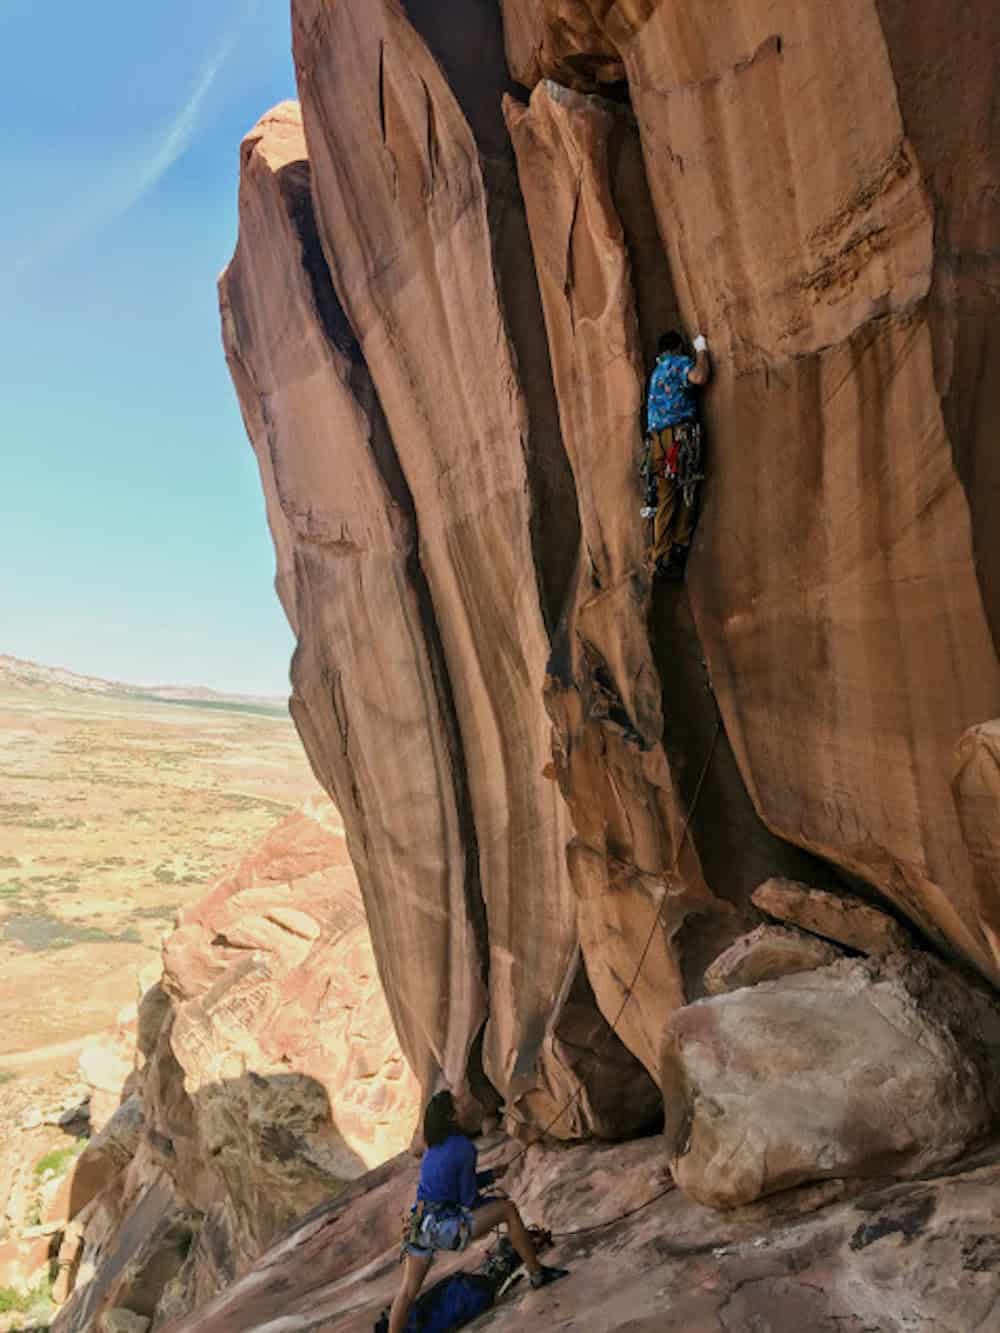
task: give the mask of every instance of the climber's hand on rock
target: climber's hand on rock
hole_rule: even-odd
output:
[[[694,337],[693,344],[694,350],[697,352],[707,351],[708,344],[707,339],[703,334],[699,334]]]

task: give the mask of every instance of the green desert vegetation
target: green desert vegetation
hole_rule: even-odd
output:
[[[76,944],[95,943],[142,943],[142,935],[134,926],[128,926],[119,932],[108,931],[99,927],[82,925],[45,913],[8,916],[3,924],[3,937],[6,941],[21,945],[27,949],[37,951],[69,948]]]
[[[37,1182],[41,1182],[45,1179],[63,1175],[82,1152],[86,1146],[88,1140],[80,1139],[65,1148],[52,1149],[36,1162],[32,1172]]]
[[[9,1287],[0,1288],[0,1313],[27,1313],[36,1305],[45,1300],[51,1293],[51,1289],[48,1283],[44,1283],[28,1292],[21,1292]]]

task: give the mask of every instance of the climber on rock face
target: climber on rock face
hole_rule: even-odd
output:
[[[654,574],[681,579],[695,522],[695,491],[700,478],[701,434],[695,388],[707,385],[710,375],[706,338],[700,334],[694,338],[694,358],[688,355],[683,337],[673,330],[660,337],[657,361],[650,378],[646,406],[647,436],[642,468],[645,485],[645,498],[641,516],[653,520],[653,536],[649,558]]]
[[[476,1148],[462,1128],[463,1113],[472,1108],[455,1102],[450,1092],[442,1091],[430,1099],[425,1111],[423,1129],[427,1149],[422,1162],[416,1202],[410,1214],[404,1244],[405,1265],[401,1284],[391,1308],[387,1333],[401,1333],[436,1251],[464,1250],[469,1242],[506,1222],[512,1244],[527,1268],[532,1288],[542,1287],[566,1275],[567,1270],[540,1265],[531,1239],[515,1204],[507,1198],[483,1196],[479,1189],[491,1185],[504,1174],[505,1167],[476,1173]]]

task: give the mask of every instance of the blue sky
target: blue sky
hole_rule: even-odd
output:
[[[168,6],[113,0],[83,5],[71,0],[0,0],[0,124],[5,186],[0,219],[0,652],[137,683],[190,683],[237,691],[284,693],[293,641],[273,591],[274,562],[255,465],[221,353],[215,284],[235,245],[239,139],[269,106],[294,94],[287,0],[172,0]]]

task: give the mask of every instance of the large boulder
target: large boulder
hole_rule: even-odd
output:
[[[989,1132],[1000,1110],[1000,1005],[925,954],[907,952],[882,961],[848,960],[701,1001],[677,1012],[668,1026],[664,1047],[662,1081],[667,1109],[667,1146],[676,1182],[699,1201],[717,1209],[743,1204],[804,1182],[838,1177],[911,1176],[951,1161]]]

